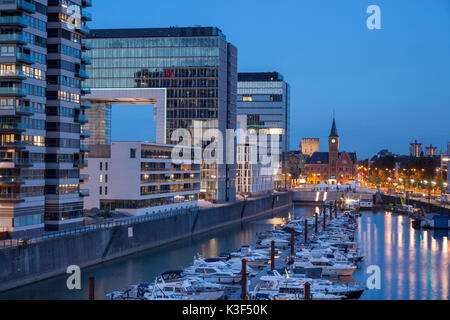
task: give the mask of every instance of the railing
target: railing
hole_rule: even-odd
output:
[[[22,0],[17,0],[17,6],[22,9],[28,12],[33,13],[36,11],[36,5],[26,1]]]
[[[143,216],[118,219],[112,222],[102,223],[74,229],[63,231],[47,233],[27,239],[16,239],[0,241],[0,250],[19,246],[27,244],[31,244],[69,236],[117,227],[123,227],[132,226],[140,223],[154,221],[167,218],[190,214],[199,210],[196,208],[191,208],[189,209],[183,209],[175,210]]]
[[[26,89],[19,88],[15,87],[1,87],[0,90],[0,95],[22,96],[26,96],[27,94],[27,93]]]
[[[18,69],[14,70],[0,70],[0,76],[1,78],[6,77],[4,78],[8,77],[9,79],[9,77],[26,78],[26,76],[22,70]]]
[[[35,61],[35,60],[30,54],[22,53],[17,53],[16,58],[17,56],[17,60],[26,62],[30,64],[34,63]]]
[[[16,42],[27,43],[27,41],[23,34],[19,33],[15,33],[11,34],[0,34],[0,42],[6,43],[11,42]]]
[[[26,26],[27,24],[25,20],[22,16],[2,16],[4,17],[0,17],[0,25],[15,25]]]

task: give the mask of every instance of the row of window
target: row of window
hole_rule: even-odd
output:
[[[70,56],[77,58],[81,58],[81,50],[79,50],[69,46],[61,44],[49,44],[48,47],[48,53],[60,53],[65,55]]]
[[[155,38],[133,39],[87,39],[86,42],[90,44],[93,49],[108,48],[141,48],[164,47],[217,47],[219,43],[219,38],[209,37],[200,38],[189,37],[183,38],[177,37],[175,38]]]

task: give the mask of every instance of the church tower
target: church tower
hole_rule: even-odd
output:
[[[333,118],[333,122],[331,132],[329,138],[329,177],[331,178],[333,177],[337,178],[338,176],[337,168],[337,164],[339,153],[339,146],[340,140],[337,129],[335,118]]]

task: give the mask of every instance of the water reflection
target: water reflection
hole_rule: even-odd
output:
[[[365,213],[360,219],[358,237],[366,257],[363,268],[357,271],[354,276],[363,286],[367,277],[365,273],[366,268],[371,265],[379,265],[382,273],[382,290],[369,290],[363,295],[363,299],[391,299],[395,300],[406,299],[431,299],[448,300],[450,295],[449,290],[450,259],[448,249],[449,242],[448,231],[413,230],[409,218],[389,213],[380,214],[372,213]]]
[[[353,277],[360,285],[365,286],[368,275],[366,271],[369,265],[378,265],[382,270],[382,290],[372,290],[365,293],[361,299],[439,299],[446,300],[450,298],[449,236],[448,231],[418,231],[413,229],[408,218],[384,212],[380,213],[366,212],[359,220],[359,231],[355,234],[367,259]],[[107,292],[125,288],[129,285],[145,281],[154,281],[155,277],[163,271],[182,268],[191,264],[193,256],[198,253],[206,257],[214,257],[223,252],[231,251],[241,246],[255,243],[257,233],[270,229],[279,224],[288,217],[288,212],[277,216],[233,226],[208,234],[130,256],[87,269],[82,270],[82,291],[67,291],[65,276],[54,278],[1,294],[0,299],[88,299],[88,275],[96,275],[96,298],[103,298]],[[312,207],[299,207],[295,209],[295,217],[313,215],[317,209]]]

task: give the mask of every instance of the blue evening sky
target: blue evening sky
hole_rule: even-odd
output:
[[[327,148],[326,139],[330,130],[333,110],[335,110],[342,148],[351,151],[358,151],[360,158],[367,157],[385,148],[397,153],[408,153],[409,143],[416,139],[426,144],[433,144],[441,148],[450,140],[450,0],[284,0],[278,1],[256,0],[166,0],[162,1],[132,0],[125,1],[93,0],[94,6],[88,10],[94,14],[94,21],[89,24],[93,28],[111,28],[189,26],[195,25],[219,27],[239,50],[239,72],[277,71],[282,73],[292,88],[291,111],[292,132],[291,148],[296,149],[302,137],[321,137],[323,150]],[[372,4],[380,6],[382,17],[382,30],[368,30],[366,26],[366,8]],[[132,122],[127,122],[125,130],[135,128]]]

